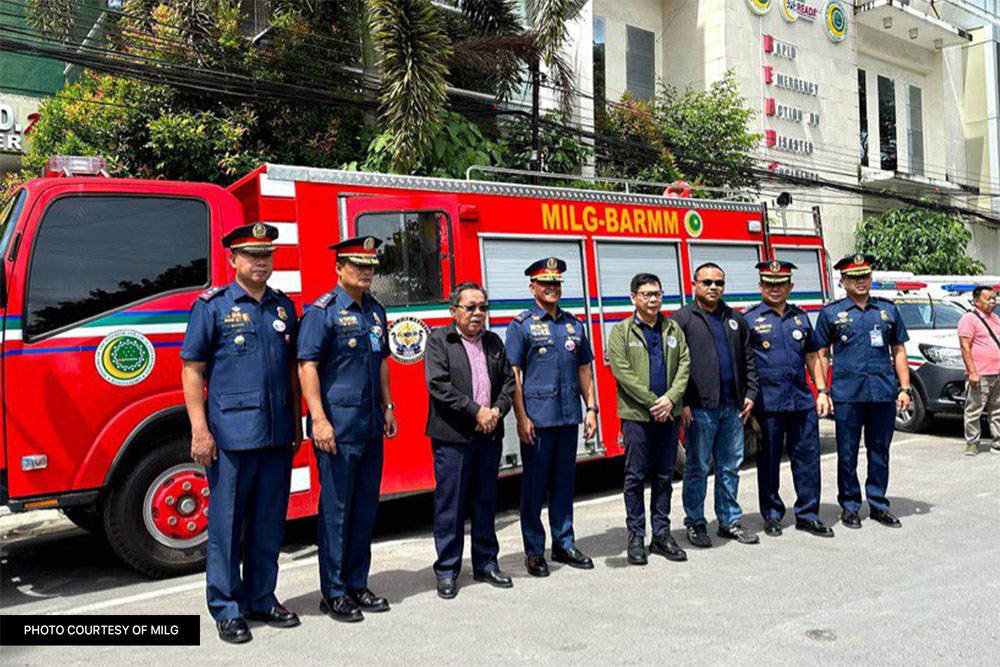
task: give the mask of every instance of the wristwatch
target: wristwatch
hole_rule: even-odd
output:
[[[594,405],[595,406],[587,406],[587,411],[590,412],[592,411],[595,415],[599,413],[599,409],[598,406]]]
[[[396,406],[395,405],[395,404],[391,402],[383,406],[383,410],[394,410]]]
[[[823,388],[817,390],[819,394],[829,395],[831,393],[830,392],[829,388]]]
[[[899,391],[901,392],[899,393],[905,393],[910,396],[912,396],[913,392],[913,391],[912,387],[900,387]]]

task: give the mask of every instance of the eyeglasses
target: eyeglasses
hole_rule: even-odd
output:
[[[710,287],[714,285],[718,287],[725,287],[725,279],[716,280],[704,279],[699,281],[698,281],[702,286],[706,287]]]
[[[465,311],[469,313],[473,313],[477,311],[484,313],[488,312],[489,308],[489,304],[474,304],[472,305],[457,305],[456,307]]]
[[[636,292],[637,296],[645,300],[653,300],[662,298],[663,292],[661,291],[644,291],[640,292]]]

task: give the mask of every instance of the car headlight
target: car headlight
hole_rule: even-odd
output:
[[[928,361],[935,364],[950,368],[964,368],[964,364],[960,348],[942,346],[926,344],[919,344],[919,350]]]

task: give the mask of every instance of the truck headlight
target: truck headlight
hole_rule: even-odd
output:
[[[964,364],[960,348],[942,346],[926,344],[920,344],[919,349],[929,362],[948,368],[964,369]]]

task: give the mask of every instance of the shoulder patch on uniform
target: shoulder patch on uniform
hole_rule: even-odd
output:
[[[208,301],[222,293],[226,290],[228,286],[217,286],[209,289],[202,293],[199,297],[201,300]]]
[[[513,318],[513,321],[520,323],[522,323],[528,319],[532,316],[532,310],[525,310]]]
[[[324,309],[329,305],[333,298],[333,292],[329,292],[322,295],[317,299],[313,302],[312,306]]]

